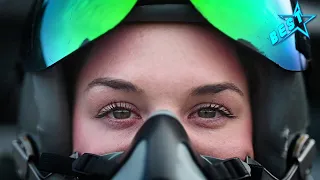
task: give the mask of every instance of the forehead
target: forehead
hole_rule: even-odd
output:
[[[242,69],[237,59],[237,56],[233,44],[228,41],[218,33],[211,29],[196,25],[184,24],[138,24],[134,25],[124,25],[119,27],[115,30],[97,41],[90,55],[88,63],[85,67],[83,72],[88,81],[98,77],[108,76],[125,79],[132,81],[143,78],[150,77],[158,82],[170,79],[172,81],[186,81],[202,79],[204,81],[215,79],[219,79],[219,81],[228,81],[232,78],[234,82],[243,80]]]

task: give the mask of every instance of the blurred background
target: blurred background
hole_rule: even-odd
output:
[[[0,0],[0,81],[0,162],[7,162],[5,167],[0,164],[0,171],[10,173],[6,168],[14,167],[9,158],[3,154],[11,152],[11,141],[15,138],[16,120],[16,113],[17,93],[19,89],[18,85],[20,81],[19,76],[19,71],[16,65],[20,60],[19,53],[23,24],[25,23],[27,13],[30,9],[32,0]],[[320,127],[320,16],[320,0],[300,0],[300,5],[304,14],[317,14],[317,17],[307,25],[311,36],[313,59],[312,69],[308,70],[305,74],[309,99],[310,100],[311,116],[312,121],[309,130],[310,135],[317,140],[318,151],[320,148],[320,131],[318,130]],[[320,153],[318,153],[318,159],[315,160],[313,172],[315,179],[320,179]],[[3,179],[0,174],[0,179]]]

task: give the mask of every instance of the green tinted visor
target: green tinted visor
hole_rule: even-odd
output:
[[[125,19],[137,6],[137,0],[48,0],[42,4],[42,15],[39,21],[35,37],[34,46],[38,50],[31,55],[27,64],[28,68],[34,70],[40,70],[51,66],[75,51],[81,47],[83,43],[92,41],[114,28]],[[190,0],[189,5],[199,14],[201,14],[206,21],[232,39],[238,41],[249,42],[256,50],[267,58],[285,69],[293,71],[300,71],[306,69],[306,58],[296,49],[296,36],[294,35],[288,37],[280,43],[273,42],[276,37],[281,38],[278,32],[279,26],[284,25],[284,30],[290,33],[287,26],[289,23],[278,15],[292,15],[293,11],[290,0],[195,0]],[[277,33],[271,36],[273,32]]]

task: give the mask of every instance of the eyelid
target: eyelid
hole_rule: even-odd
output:
[[[102,115],[102,117],[106,114],[112,111],[113,110],[120,109],[125,109],[131,111],[139,116],[140,116],[138,112],[138,108],[134,105],[131,103],[123,101],[112,101],[112,102],[108,104],[100,109],[95,117],[97,118],[101,118]]]
[[[198,104],[191,108],[191,112],[189,116],[187,117],[190,117],[195,113],[200,110],[206,108],[212,108],[217,110],[221,113],[227,117],[234,118],[232,117],[236,117],[235,116],[229,108],[221,104],[217,103],[209,102],[211,103],[204,103]]]

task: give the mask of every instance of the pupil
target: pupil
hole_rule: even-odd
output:
[[[113,116],[117,119],[126,119],[130,117],[131,116],[131,112],[127,110],[116,110],[114,111],[113,112]]]
[[[216,111],[210,108],[206,108],[204,109],[200,109],[202,110],[198,111],[198,116],[202,118],[214,118],[216,115]]]

